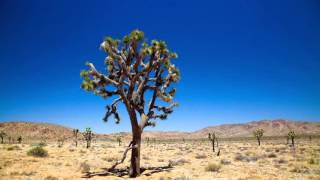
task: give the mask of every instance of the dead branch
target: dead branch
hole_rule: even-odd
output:
[[[126,155],[129,150],[138,147],[135,145],[136,146],[132,146],[132,142],[133,144],[132,140],[124,152],[121,160],[116,162],[110,169],[109,167],[109,171],[111,171],[115,169],[115,167],[122,163],[123,163],[126,158]]]

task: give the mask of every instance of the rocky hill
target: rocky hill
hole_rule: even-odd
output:
[[[276,120],[269,120],[253,121],[248,123],[240,124],[228,124],[216,126],[211,126],[192,133],[192,137],[206,137],[209,131],[214,131],[221,137],[248,137],[252,136],[253,131],[261,127],[265,131],[264,136],[285,136],[291,128],[298,134],[320,134],[320,122],[297,121],[293,121],[281,119]]]
[[[20,135],[21,135],[25,138],[29,138],[33,139],[34,138],[38,139],[42,138],[47,139],[56,139],[60,137],[71,137],[72,135],[72,129],[60,125],[45,123],[25,122],[2,122],[4,123],[0,123],[0,131],[4,131],[8,136],[16,137]]]
[[[143,138],[147,137],[154,138],[169,138],[174,139],[183,138],[206,138],[208,133],[208,132],[215,131],[219,137],[251,137],[254,130],[258,128],[262,128],[265,132],[265,136],[283,136],[287,134],[290,129],[294,129],[297,134],[320,134],[320,122],[296,121],[285,120],[281,119],[275,120],[268,120],[256,121],[240,124],[227,124],[216,126],[212,126],[193,132],[182,132],[174,131],[170,132],[164,131],[147,131],[143,133]],[[72,129],[59,125],[44,123],[22,122],[2,122],[0,125],[0,131],[4,131],[11,136],[15,136],[22,135],[26,138],[38,138],[42,137],[46,139],[56,139],[60,137],[72,137]],[[130,138],[131,134],[128,132],[120,132],[122,133],[103,134],[99,134],[95,136],[99,138],[112,138],[114,139],[117,136],[121,136],[124,138]]]

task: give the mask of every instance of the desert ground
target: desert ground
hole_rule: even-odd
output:
[[[320,139],[313,139],[312,141],[304,140],[297,140],[295,148],[285,144],[285,140],[271,140],[262,141],[262,146],[258,146],[256,141],[252,140],[230,141],[223,141],[219,142],[219,146],[214,153],[209,141],[198,141],[194,140],[167,142],[143,142],[141,149],[141,166],[146,169],[138,179],[152,179],[163,180],[170,179],[174,180],[199,179],[203,180],[208,179],[282,179],[320,179]],[[0,144],[0,179],[4,180],[23,179],[44,179],[48,180],[65,179],[82,179],[86,178],[93,179],[128,179],[128,176],[120,171],[118,174],[106,175],[104,168],[110,168],[114,162],[120,160],[128,142],[123,142],[120,147],[118,142],[108,141],[100,141],[94,142],[90,148],[86,150],[84,142],[80,142],[77,148],[71,141],[64,143],[62,147],[58,147],[57,142],[49,142],[44,147],[48,152],[48,157],[33,157],[27,155],[27,151],[35,145],[33,144]],[[130,153],[128,153],[127,158],[124,163],[117,166],[117,169],[126,169],[129,165]],[[217,156],[218,149],[220,149],[220,155]],[[157,171],[162,167],[162,171]]]

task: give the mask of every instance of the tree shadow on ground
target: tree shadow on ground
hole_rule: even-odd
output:
[[[116,176],[118,177],[129,176],[129,168],[127,167],[128,168],[116,169],[112,169],[102,168],[102,171],[96,172],[87,172],[81,177],[84,178],[90,178],[96,176]],[[167,165],[169,166],[153,167],[148,167],[146,168],[142,167],[141,170],[141,176],[150,176],[155,173],[164,172],[169,172],[174,167]]]

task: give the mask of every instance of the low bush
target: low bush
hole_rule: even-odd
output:
[[[219,171],[221,168],[221,164],[213,163],[209,163],[205,168],[206,171],[215,172]]]
[[[32,148],[27,152],[27,155],[37,157],[47,157],[48,155],[48,154],[47,150],[43,149],[43,147],[41,146],[37,146]]]

